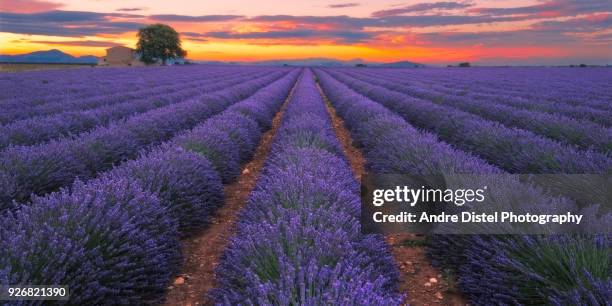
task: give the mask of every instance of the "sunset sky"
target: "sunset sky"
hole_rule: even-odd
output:
[[[103,55],[106,48],[115,45],[136,46],[136,30],[147,24],[162,23],[171,25],[181,34],[188,58],[198,60],[244,61],[322,57],[347,60],[359,58],[368,61],[388,62],[406,60],[429,64],[445,64],[468,61],[485,65],[514,64],[612,64],[612,0],[600,0],[435,1],[427,2],[419,0],[335,1],[316,0],[306,1],[271,0],[251,1],[228,0],[218,1],[186,0],[0,0],[0,54],[20,54],[38,50],[59,49],[73,55]]]

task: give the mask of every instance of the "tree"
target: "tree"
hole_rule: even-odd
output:
[[[142,61],[148,64],[154,63],[160,59],[165,66],[168,59],[173,59],[186,56],[187,52],[182,49],[179,35],[172,27],[162,24],[154,24],[140,29],[138,34],[139,40],[137,44],[137,51],[140,55]]]

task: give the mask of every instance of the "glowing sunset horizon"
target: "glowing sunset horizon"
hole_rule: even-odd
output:
[[[607,0],[572,1],[568,0],[466,1],[438,1],[434,2],[381,0],[374,3],[363,1],[322,1],[294,2],[270,0],[245,5],[244,1],[228,0],[222,2],[179,0],[171,2],[135,0],[109,1],[87,0],[0,0],[0,54],[21,54],[40,50],[59,49],[73,55],[103,55],[106,48],[116,45],[135,47],[137,30],[147,24],[162,23],[172,26],[180,33],[189,59],[213,61],[249,61],[318,58],[332,58],[342,60],[360,59],[377,62],[409,61],[427,64],[442,65],[465,61],[485,65],[612,64],[612,3]]]

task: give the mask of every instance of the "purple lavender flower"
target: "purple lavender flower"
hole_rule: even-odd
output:
[[[161,147],[147,154],[136,160],[128,162],[113,170],[108,175],[112,177],[120,177],[137,182],[143,189],[156,195],[174,222],[178,223],[182,236],[190,234],[208,224],[215,210],[223,204],[223,187],[219,175],[208,160],[203,157],[180,148],[168,147]]]
[[[128,304],[160,301],[171,278],[177,271],[180,263],[180,250],[176,224],[156,197],[142,190],[138,184],[121,178],[108,177],[86,184],[76,181],[70,192],[63,190],[45,197],[35,197],[31,204],[22,206],[19,210],[5,215],[0,222],[0,273],[8,284],[53,284],[70,286],[72,304],[99,304],[111,301]]]

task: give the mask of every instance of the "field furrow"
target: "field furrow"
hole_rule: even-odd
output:
[[[295,83],[291,91],[287,92],[288,86],[281,87],[285,90],[265,99],[254,100],[247,105],[239,106],[242,110],[239,114],[243,114],[244,118],[239,117],[234,121],[226,120],[225,128],[229,133],[248,134],[254,135],[249,143],[249,148],[258,143],[251,160],[247,162],[250,155],[244,157],[241,162],[242,168],[241,174],[233,181],[224,186],[224,202],[222,207],[214,214],[209,227],[183,240],[183,252],[184,256],[183,265],[180,273],[171,285],[165,301],[165,305],[194,305],[201,303],[203,296],[206,301],[209,291],[215,287],[215,269],[220,261],[230,239],[235,232],[235,225],[239,214],[246,204],[249,195],[254,187],[271,148],[272,142],[278,130],[285,109],[295,90]],[[274,98],[283,97],[288,94],[282,105],[278,103],[270,103]],[[268,116],[255,116],[255,111],[260,112],[264,111]],[[248,130],[260,130],[262,133],[253,133]],[[275,111],[274,117],[269,121],[270,117]],[[226,111],[231,114],[234,110]],[[236,129],[235,125],[242,126]],[[241,139],[246,137],[235,137]],[[258,117],[260,121],[255,121]]]
[[[379,236],[362,236],[359,230],[359,210],[358,187],[331,125],[330,118],[310,72],[306,71],[284,113],[282,123],[273,144],[271,154],[243,213],[238,223],[237,232],[224,255],[217,271],[219,286],[211,293],[215,303],[224,305],[245,304],[343,304],[394,305],[399,304],[401,298],[395,291],[397,272],[386,246]]]

